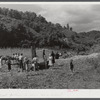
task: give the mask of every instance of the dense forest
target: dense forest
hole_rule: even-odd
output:
[[[40,15],[37,16],[36,13],[32,12],[23,12],[15,10],[9,9],[11,10],[4,8],[0,8],[0,47],[5,47],[9,46],[11,47],[26,46],[30,46],[31,43],[33,43],[37,46],[40,47],[51,46],[68,47],[68,45],[64,39],[68,36],[69,37],[70,37],[76,33],[72,31],[72,27],[69,27],[68,23],[67,26],[68,27],[62,27],[59,23],[55,24],[51,23],[52,22],[47,22],[45,18]]]
[[[11,9],[5,8],[0,8],[0,47],[29,47],[33,44],[37,47],[41,48],[42,47],[56,47],[70,49],[78,51],[76,52],[81,52],[87,51],[92,47],[95,45],[99,44],[100,36],[100,31],[92,31],[85,33],[87,32],[78,33],[74,32],[72,27],[67,23],[66,22],[66,26],[62,26],[58,23],[54,24],[51,22],[46,21],[46,19],[40,15],[35,14],[37,13],[31,12],[27,12],[29,11],[24,12]]]

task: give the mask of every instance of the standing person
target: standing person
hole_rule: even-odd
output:
[[[17,62],[17,53],[15,53],[15,62]]]
[[[17,66],[19,61],[19,56],[17,52],[16,58]]]
[[[13,54],[14,61],[14,65],[16,62],[16,54]]]
[[[12,56],[12,62],[14,65],[14,53]]]
[[[19,61],[20,69],[22,69],[23,72],[23,54],[21,53],[19,57]]]
[[[36,55],[32,60],[32,67],[34,68],[34,72],[37,68],[38,71],[38,57]]]
[[[28,68],[29,60],[30,59],[26,58],[26,71],[28,71],[28,70],[29,66]]]
[[[74,68],[73,61],[71,58],[70,65],[70,69],[73,74],[73,72]]]
[[[47,60],[47,56],[45,54],[44,59],[45,69],[47,69],[48,65]]]
[[[29,58],[25,57],[23,59],[23,70],[28,71],[28,59]]]
[[[43,60],[45,56],[45,50],[43,50]]]
[[[35,72],[35,68],[34,59],[32,59],[32,72],[34,70]]]
[[[51,55],[52,57],[52,61],[54,67],[55,59],[55,55],[53,51],[52,51]]]
[[[48,64],[50,68],[51,67],[53,66],[53,61],[52,63],[53,58],[50,53],[49,55],[48,62],[49,60]]]
[[[26,57],[23,57],[23,65],[22,69],[24,72],[26,65]]]
[[[7,63],[8,67],[8,71],[12,70],[11,69],[11,60],[9,56],[8,58],[8,62]]]
[[[47,70],[47,57],[45,53],[45,50],[43,50],[43,56],[45,67]]]

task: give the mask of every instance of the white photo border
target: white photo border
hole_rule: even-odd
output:
[[[0,98],[100,98],[100,89],[76,89],[78,90],[70,89],[0,89]],[[18,5],[23,4],[46,4],[44,5],[49,4],[71,4],[73,5],[78,4],[87,5],[92,4],[90,5],[95,4],[100,4],[100,2],[0,2],[0,4],[20,4]]]

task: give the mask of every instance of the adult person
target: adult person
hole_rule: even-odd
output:
[[[16,62],[18,65],[19,61],[19,56],[20,56],[17,52],[16,57]]]
[[[46,70],[48,66],[47,56],[45,54],[44,58],[44,62],[45,68]]]
[[[27,59],[26,57],[26,71],[30,70],[29,69],[29,65],[28,67],[29,61],[28,57]]]
[[[23,62],[23,70],[28,71],[28,63],[29,61],[27,57],[24,57]]]
[[[54,67],[55,59],[55,55],[53,51],[52,51],[51,55],[52,57],[52,61]]]
[[[12,56],[12,61],[13,59],[12,63],[14,64],[15,57],[14,59],[15,55],[14,53]]]
[[[73,63],[73,59],[71,59],[70,62],[70,69],[73,74],[74,67]]]
[[[45,56],[45,48],[43,51],[43,60]]]
[[[23,65],[22,70],[24,71],[26,67],[26,57],[23,57]]]
[[[32,66],[35,72],[36,68],[38,71],[38,59],[37,54],[32,60]]]
[[[19,61],[20,69],[22,69],[23,72],[23,53],[21,53],[19,57]]]
[[[53,65],[53,61],[52,63],[53,56],[52,58],[51,54],[49,54],[48,63],[49,67],[52,67]]]
[[[17,53],[15,53],[15,63],[17,60]]]
[[[47,68],[47,57],[45,53],[45,50],[43,50],[43,57],[45,68],[46,70]]]
[[[11,60],[9,56],[8,59],[7,63],[8,67],[8,71],[11,71]]]

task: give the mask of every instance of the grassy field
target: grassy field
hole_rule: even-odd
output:
[[[7,67],[6,65],[2,66],[2,68],[0,70],[0,88],[3,89],[11,88],[16,89],[16,88],[25,89],[100,89],[100,67],[96,68],[87,69],[82,71],[76,71],[73,75],[71,72],[69,68],[69,64],[57,64],[61,62],[59,61],[64,59],[60,59],[56,61],[55,66],[48,69],[41,70],[34,72],[35,71],[25,72],[18,72],[17,69],[18,66],[13,64],[11,72],[8,72]],[[12,53],[21,52],[25,55],[29,57],[31,57],[31,54],[30,49],[11,49],[13,50],[7,49],[0,49],[0,55],[11,55]],[[38,48],[37,53],[37,54],[41,60],[42,54],[41,49],[39,50]],[[52,51],[50,50],[46,50],[47,55]],[[68,60],[67,63],[69,63]]]

